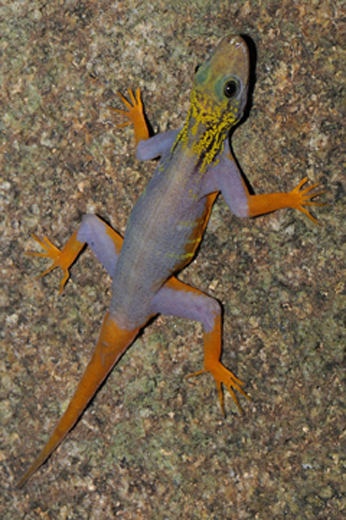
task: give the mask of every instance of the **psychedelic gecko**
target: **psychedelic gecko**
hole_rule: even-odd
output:
[[[227,36],[221,40],[204,64],[197,69],[191,96],[191,105],[183,129],[164,132],[150,138],[145,118],[139,88],[135,95],[129,90],[131,103],[119,94],[127,110],[116,110],[128,120],[119,126],[134,124],[137,160],[147,160],[162,156],[153,177],[137,202],[129,218],[124,239],[97,216],[88,214],[62,250],[57,249],[45,236],[43,241],[33,236],[47,252],[31,254],[52,259],[53,263],[41,276],[59,266],[65,275],[60,286],[61,293],[69,276],[69,269],[85,245],[89,245],[96,256],[113,279],[111,304],[103,320],[100,335],[91,359],[69,405],[44,448],[16,486],[21,487],[46,460],[72,428],[108,374],[148,321],[158,313],[196,320],[202,323],[204,334],[204,368],[193,375],[211,372],[216,384],[222,409],[224,413],[222,383],[227,387],[240,410],[235,390],[248,397],[242,388],[243,383],[221,363],[222,324],[220,304],[214,299],[177,279],[175,275],[192,260],[200,243],[216,197],[220,191],[232,212],[239,217],[252,217],[284,208],[294,208],[306,214],[313,222],[317,220],[302,206],[323,205],[310,200],[321,193],[311,192],[318,184],[302,189],[308,178],[303,179],[292,192],[257,195],[250,194],[230,150],[228,139],[230,130],[242,117],[247,100],[249,73],[249,53],[245,41],[239,36]]]

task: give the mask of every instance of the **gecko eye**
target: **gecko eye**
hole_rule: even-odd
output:
[[[233,80],[228,80],[224,86],[224,94],[227,98],[231,98],[235,97],[239,90],[239,85],[237,81]]]
[[[195,68],[194,74],[195,72],[195,75],[201,66],[201,64],[198,64]]]

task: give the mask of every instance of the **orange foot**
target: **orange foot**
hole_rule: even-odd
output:
[[[120,127],[124,127],[134,123],[139,114],[143,115],[143,105],[141,99],[140,89],[137,87],[135,95],[131,89],[128,89],[129,96],[131,103],[118,91],[117,94],[125,106],[126,106],[127,110],[123,110],[112,107],[110,108],[123,116],[128,120],[116,126]]]
[[[200,375],[208,372],[212,374],[216,383],[217,388],[221,407],[223,415],[225,415],[224,398],[223,394],[222,385],[223,384],[227,387],[234,401],[237,406],[240,413],[244,413],[241,407],[233,389],[238,391],[249,400],[251,399],[244,391],[241,387],[246,384],[239,379],[220,362],[218,361],[217,363],[213,363],[213,367],[205,367],[204,369],[188,375],[187,377],[191,377]]]
[[[130,88],[128,91],[130,99],[130,103],[119,91],[117,94],[127,109],[128,110],[123,110],[112,107],[110,108],[125,118],[124,122],[117,125],[119,127],[124,127],[133,124],[135,133],[135,137],[136,145],[142,140],[148,139],[149,135],[148,127],[144,112],[143,104],[141,98],[141,93],[139,88],[137,88],[135,94]]]
[[[43,277],[54,269],[58,267],[62,269],[64,273],[64,276],[60,285],[59,294],[61,294],[70,275],[69,273],[69,269],[85,244],[78,241],[76,237],[78,232],[75,232],[62,250],[58,249],[48,238],[47,236],[44,236],[43,240],[39,239],[36,235],[32,234],[32,236],[41,246],[46,252],[42,253],[36,252],[27,252],[24,254],[31,256],[37,256],[51,259],[53,263],[50,267],[37,277],[39,278]]]
[[[310,218],[315,224],[319,224],[318,223],[317,219],[312,216],[308,210],[302,206],[325,206],[325,203],[311,201],[311,199],[315,197],[324,193],[326,191],[320,191],[316,193],[309,193],[320,184],[318,183],[314,184],[305,189],[301,190],[302,186],[308,181],[308,177],[305,177],[292,191],[287,194],[289,198],[289,206],[300,211]]]

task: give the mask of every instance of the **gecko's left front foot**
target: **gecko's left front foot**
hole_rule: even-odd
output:
[[[119,91],[117,94],[125,106],[127,110],[118,109],[110,106],[111,109],[121,115],[125,121],[116,125],[119,127],[124,127],[133,124],[135,133],[135,139],[136,145],[142,140],[146,140],[149,136],[149,132],[147,122],[144,113],[144,109],[143,104],[141,98],[141,93],[140,88],[137,88],[135,93],[130,89],[128,89],[128,92],[130,100],[129,102]]]
[[[245,392],[241,387],[246,384],[238,378],[219,361],[216,362],[213,362],[212,366],[205,366],[204,369],[188,375],[187,377],[191,377],[200,375],[208,372],[212,375],[214,379],[216,384],[220,402],[221,408],[223,415],[225,415],[224,398],[222,387],[222,383],[227,387],[231,395],[241,414],[243,414],[243,411],[241,407],[237,398],[234,390],[238,391],[249,400],[252,400]]]
[[[140,89],[137,87],[135,95],[131,89],[128,89],[130,99],[130,103],[119,91],[117,94],[127,109],[128,110],[124,110],[118,109],[114,107],[109,107],[114,111],[122,115],[126,119],[124,122],[117,125],[119,127],[124,127],[129,125],[135,122],[138,117],[142,117],[143,111],[143,105],[141,100],[141,96]]]

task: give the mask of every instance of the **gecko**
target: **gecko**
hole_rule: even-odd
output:
[[[113,367],[149,321],[158,314],[169,315],[199,321],[203,328],[204,357],[203,368],[190,376],[209,372],[215,380],[221,408],[224,414],[223,384],[227,389],[241,412],[236,392],[250,398],[243,389],[244,383],[222,364],[222,315],[220,302],[205,293],[179,280],[176,275],[192,261],[200,244],[216,197],[221,193],[232,213],[237,217],[253,217],[284,208],[293,208],[302,212],[313,221],[318,222],[305,207],[324,205],[311,199],[324,192],[314,190],[319,183],[304,188],[308,178],[303,178],[292,191],[255,195],[250,192],[231,151],[229,141],[230,130],[242,119],[248,98],[250,61],[248,47],[243,37],[229,34],[221,40],[203,64],[196,69],[190,100],[190,106],[184,125],[179,130],[170,130],[150,137],[140,90],[129,90],[129,100],[119,93],[124,109],[113,109],[125,119],[118,126],[133,125],[136,145],[136,156],[138,160],[160,159],[154,174],[135,205],[129,217],[124,238],[96,215],[86,215],[78,228],[60,251],[46,236],[42,240],[32,235],[45,251],[27,253],[52,260],[52,264],[41,276],[58,267],[64,272],[59,292],[60,295],[69,277],[69,269],[87,243],[112,278],[112,296],[109,308],[104,317],[99,337],[91,358],[68,406],[43,449],[16,485],[20,489],[33,474],[49,457],[75,424]]]

